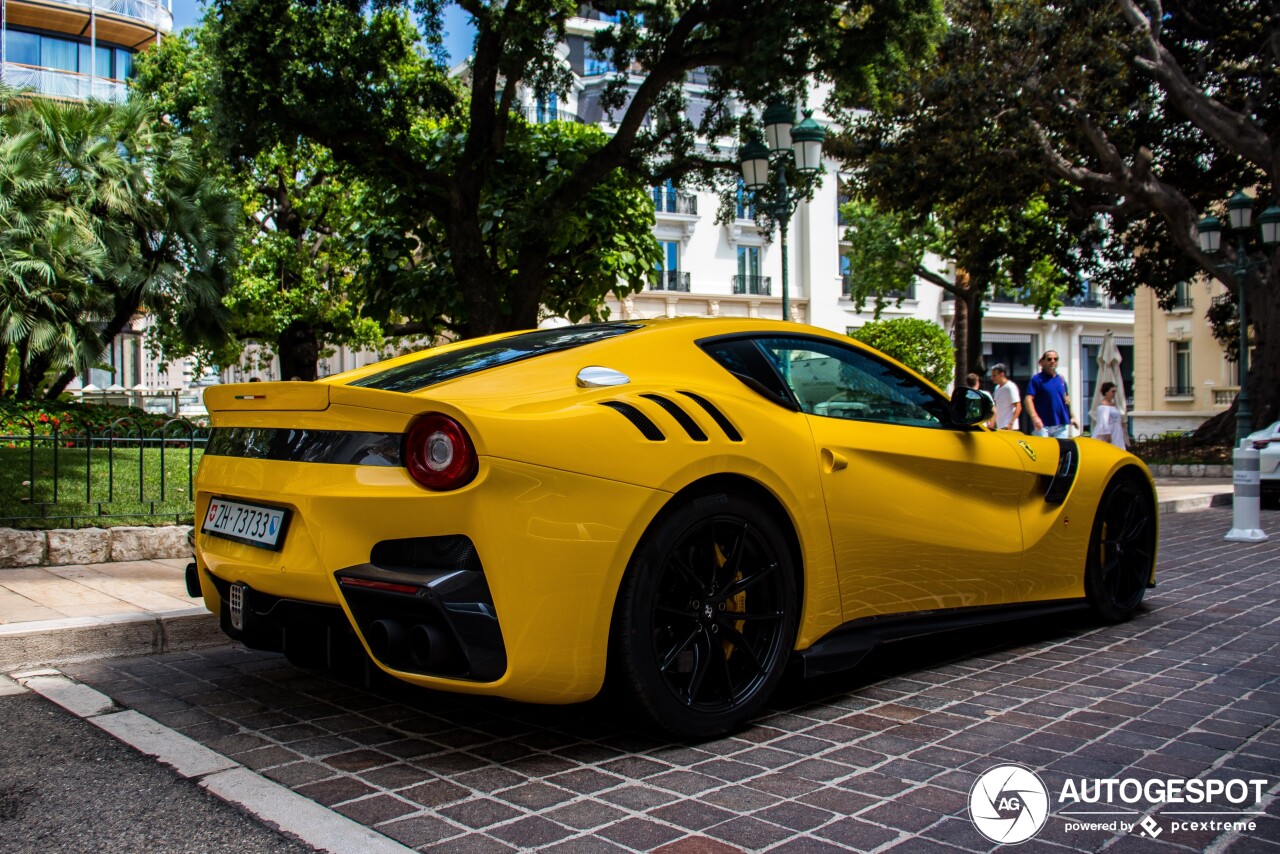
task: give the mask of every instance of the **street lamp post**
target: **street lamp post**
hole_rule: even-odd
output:
[[[1229,541],[1254,543],[1267,540],[1268,536],[1260,527],[1260,510],[1261,488],[1259,451],[1246,440],[1252,431],[1252,415],[1248,392],[1248,325],[1246,311],[1246,280],[1251,271],[1263,262],[1249,262],[1247,236],[1251,228],[1253,199],[1238,191],[1227,203],[1229,223],[1237,238],[1236,257],[1232,268],[1222,267],[1220,272],[1232,274],[1237,291],[1240,332],[1240,351],[1239,358],[1240,388],[1237,399],[1237,440],[1233,455],[1233,476],[1234,486],[1232,527],[1224,537]],[[1222,224],[1216,217],[1208,216],[1198,224],[1198,236],[1201,249],[1207,254],[1214,255],[1221,250]],[[1280,244],[1280,208],[1272,204],[1259,217],[1263,247],[1268,251]]]
[[[809,179],[821,169],[822,147],[826,132],[812,118],[812,111],[805,111],[803,121],[796,125],[794,110],[788,103],[776,102],[765,110],[763,118],[767,147],[758,137],[750,140],[739,149],[739,161],[745,187],[756,199],[769,182],[769,169],[772,164],[776,172],[776,196],[764,207],[771,216],[779,222],[781,241],[781,295],[783,320],[791,320],[789,300],[789,263],[787,237],[789,222],[803,196],[794,192],[787,179],[789,169],[795,168],[801,177]]]
[[[1227,201],[1229,223],[1237,238],[1237,247],[1234,265],[1229,269],[1237,289],[1238,315],[1240,330],[1239,374],[1240,384],[1237,401],[1237,447],[1253,432],[1253,418],[1248,391],[1248,330],[1245,287],[1248,275],[1258,264],[1248,260],[1247,235],[1251,228],[1253,199],[1240,190]],[[1221,249],[1222,225],[1216,216],[1208,216],[1198,223],[1198,237],[1201,249],[1207,254],[1216,255]],[[1272,249],[1280,243],[1280,207],[1271,204],[1259,218],[1264,248]]]

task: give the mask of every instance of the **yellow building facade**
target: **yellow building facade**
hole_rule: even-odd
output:
[[[1227,359],[1224,348],[1213,336],[1205,314],[1215,301],[1233,299],[1216,279],[1200,278],[1178,286],[1174,303],[1168,310],[1161,307],[1151,288],[1138,288],[1134,300],[1134,387],[1130,392],[1135,406],[1130,416],[1134,435],[1155,435],[1171,431],[1193,430],[1209,418],[1230,407],[1239,389],[1237,364]]]

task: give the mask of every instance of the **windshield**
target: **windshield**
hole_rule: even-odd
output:
[[[571,349],[638,329],[638,324],[590,324],[533,331],[485,343],[433,355],[355,380],[349,385],[399,392],[413,392],[448,380],[544,354]]]

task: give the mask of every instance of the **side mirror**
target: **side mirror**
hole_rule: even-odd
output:
[[[952,394],[950,405],[950,412],[953,423],[957,425],[975,425],[990,420],[994,411],[994,401],[990,395],[982,391],[966,387],[957,387]]]

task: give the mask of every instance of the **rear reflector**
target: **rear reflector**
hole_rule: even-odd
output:
[[[416,585],[398,583],[354,577],[341,577],[339,580],[341,585],[346,586],[412,595],[418,593],[421,588]]]

